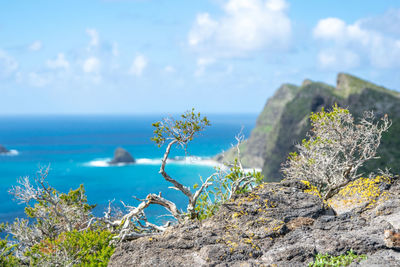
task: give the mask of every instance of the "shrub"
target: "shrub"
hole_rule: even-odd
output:
[[[202,192],[196,205],[196,211],[198,215],[198,219],[201,220],[213,216],[218,210],[221,205],[231,199],[232,195],[249,192],[253,187],[253,186],[262,183],[263,177],[260,172],[252,171],[245,172],[239,163],[239,159],[236,158],[233,166],[226,171],[220,168],[217,168],[218,174],[209,181],[213,184]],[[195,183],[194,188],[195,189],[199,186]]]
[[[310,118],[312,127],[311,132],[307,134],[307,138],[303,140],[301,144],[297,145],[298,152],[290,153],[288,160],[283,166],[282,170],[286,179],[296,179],[309,181],[312,185],[316,186],[320,192],[324,192],[323,197],[324,200],[328,199],[344,186],[360,177],[358,171],[363,165],[365,161],[376,158],[376,151],[379,146],[381,138],[383,132],[387,131],[391,124],[386,115],[378,122],[374,122],[374,114],[366,111],[358,123],[354,123],[354,119],[348,110],[339,107],[335,104],[330,112],[326,112],[323,108],[321,112],[311,114]]]
[[[114,235],[107,230],[86,230],[81,232],[76,230],[69,232],[63,232],[55,239],[46,239],[35,245],[28,251],[24,255],[30,258],[30,265],[35,266],[56,266],[57,264],[79,266],[106,266],[115,249],[110,243]]]
[[[91,223],[95,218],[91,212],[95,205],[88,205],[83,184],[75,190],[70,190],[67,194],[58,191],[50,186],[46,181],[49,171],[49,167],[39,170],[35,180],[36,187],[31,184],[29,177],[20,179],[20,184],[9,191],[19,201],[26,204],[25,211],[28,219],[17,219],[5,229],[12,234],[15,243],[11,244],[7,239],[0,242],[4,252],[0,256],[0,261],[7,261],[12,262],[16,259],[23,264],[29,264],[35,266],[69,266],[73,265],[82,266],[106,266],[108,261],[115,247],[110,243],[114,234],[105,229],[106,225],[101,222]]]
[[[8,231],[12,234],[14,239],[18,241],[18,248],[21,252],[47,238],[55,239],[63,232],[71,231],[75,229],[80,230],[87,226],[88,221],[92,218],[91,210],[95,207],[87,203],[87,199],[83,185],[75,190],[71,190],[68,194],[62,193],[51,187],[46,181],[49,171],[49,167],[39,170],[35,180],[36,187],[31,184],[29,177],[25,177],[19,180],[19,185],[12,188],[9,192],[19,201],[26,204],[25,213],[29,219],[16,219],[15,222],[8,227]]]
[[[367,258],[367,256],[365,255],[357,255],[351,250],[346,254],[340,255],[335,257],[328,254],[320,254],[320,253],[315,256],[315,261],[311,263],[309,263],[308,267],[333,267],[346,266],[350,265],[353,261],[358,261],[358,262]]]
[[[11,243],[8,239],[8,234],[4,239],[0,239],[0,266],[10,266],[8,267],[20,266],[20,261],[15,255],[15,250],[17,246],[17,244],[15,244]],[[0,233],[4,231],[5,226],[4,224],[0,224]]]

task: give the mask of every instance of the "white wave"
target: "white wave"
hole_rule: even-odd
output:
[[[89,162],[83,164],[84,166],[95,167],[119,167],[123,166],[132,165],[136,163],[126,163],[110,164],[111,158],[102,158],[100,159],[96,159]]]
[[[167,162],[168,164],[189,165],[198,165],[213,166],[217,166],[219,163],[209,159],[204,159],[200,157],[195,157],[191,156],[193,157],[176,157],[168,159]],[[159,158],[139,158],[137,159],[136,160],[136,164],[143,165],[161,165],[163,159]]]
[[[189,156],[191,157],[175,157],[167,160],[167,163],[173,165],[189,165],[202,166],[215,167],[223,169],[227,169],[227,166],[218,162],[207,157]],[[110,167],[132,165],[161,165],[162,158],[137,158],[135,163],[131,163],[127,164],[125,163],[121,163],[114,165],[109,164],[112,158],[103,158],[97,159],[84,164],[85,166],[96,167]],[[248,172],[257,171],[261,171],[261,169],[255,168],[247,168],[243,171]]]
[[[161,163],[161,159],[157,159],[143,158],[139,158],[137,159],[136,160],[136,164],[145,165],[160,165]]]
[[[0,154],[0,155],[11,156],[15,156],[19,155],[19,152],[16,150],[11,149],[11,150],[5,153]]]
[[[135,163],[129,164],[121,163],[113,165],[109,164],[112,158],[101,158],[90,161],[84,164],[85,166],[96,167],[108,167],[132,165],[136,164],[137,165],[161,165],[163,159],[159,158],[137,158]],[[219,163],[208,158],[204,158],[191,156],[192,157],[175,157],[167,160],[167,164],[188,165],[195,165],[215,167],[222,167],[223,165]]]
[[[192,156],[193,157],[188,157],[176,159],[173,160],[176,164],[189,165],[208,166],[213,167],[223,167],[224,165],[220,163],[209,158],[194,157]]]
[[[92,161],[88,162],[84,164],[85,166],[96,167],[108,167],[110,166],[109,161],[112,159],[108,158],[103,158],[105,159],[96,159]]]

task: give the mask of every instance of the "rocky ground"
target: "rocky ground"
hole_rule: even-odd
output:
[[[329,201],[329,205],[324,204],[313,189],[301,182],[287,182],[263,184],[249,194],[237,196],[221,208],[217,215],[201,222],[188,222],[182,225],[172,227],[160,235],[138,239],[122,243],[116,250],[110,261],[109,266],[307,266],[317,253],[327,253],[337,256],[351,249],[357,254],[366,254],[368,258],[358,263],[353,263],[352,266],[400,266],[400,252],[386,243],[384,237],[384,230],[400,229],[400,182],[398,178],[392,180],[377,178],[375,179],[365,179],[351,185],[340,193],[337,197]]]

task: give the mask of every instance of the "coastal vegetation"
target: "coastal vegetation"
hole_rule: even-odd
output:
[[[247,168],[261,168],[266,181],[271,182],[281,181],[285,177],[281,171],[281,163],[286,161],[288,154],[296,149],[295,145],[303,140],[311,129],[309,118],[310,112],[319,112],[323,106],[326,110],[337,102],[339,107],[347,108],[352,115],[355,121],[362,119],[365,110],[373,111],[376,116],[380,118],[387,114],[392,123],[390,129],[382,134],[382,138],[377,152],[379,158],[370,160],[359,170],[366,173],[373,172],[378,169],[390,169],[395,173],[400,172],[400,140],[397,135],[400,128],[400,96],[399,92],[391,90],[346,73],[338,73],[336,86],[307,79],[300,85],[284,84],[268,99],[262,111],[257,118],[257,122],[248,139],[241,144],[241,155],[243,166]],[[234,160],[235,154],[234,149],[230,149],[226,154],[224,159],[229,162]]]
[[[291,153],[283,168],[286,179],[280,184],[261,183],[263,178],[259,172],[245,170],[240,159],[243,136],[238,135],[236,149],[237,157],[230,166],[217,168],[215,173],[190,188],[169,175],[166,170],[167,161],[172,148],[179,145],[186,151],[188,144],[211,122],[193,109],[181,115],[179,119],[167,118],[154,123],[154,135],[152,139],[159,147],[166,146],[159,173],[167,181],[173,185],[172,189],[182,192],[188,200],[186,210],[179,209],[175,203],[158,194],[151,193],[136,206],[124,205],[126,212],[118,211],[111,200],[103,217],[95,217],[92,212],[95,206],[88,203],[83,185],[64,194],[48,184],[49,167],[40,169],[32,182],[29,177],[20,178],[18,186],[13,187],[10,192],[18,201],[26,205],[25,212],[27,219],[17,218],[14,223],[1,227],[13,237],[0,240],[0,262],[7,266],[106,266],[116,249],[128,241],[139,240],[155,243],[172,224],[181,227],[195,227],[203,220],[216,218],[225,225],[215,242],[225,254],[219,258],[234,257],[235,253],[241,253],[250,260],[260,257],[262,241],[275,242],[288,233],[297,229],[309,229],[321,215],[334,213],[333,208],[343,200],[355,205],[354,198],[359,199],[363,206],[362,211],[375,208],[377,203],[388,196],[387,190],[380,190],[395,184],[393,176],[387,172],[379,176],[371,174],[369,179],[362,178],[359,171],[365,162],[375,158],[383,132],[387,131],[391,124],[388,116],[384,116],[377,123],[372,113],[367,112],[361,120],[355,121],[349,111],[335,104],[330,111],[311,113],[311,131],[297,148],[298,152]],[[313,255],[316,261],[309,266],[344,266],[357,259],[365,259],[364,255],[357,256],[351,250],[347,254],[333,257],[323,254]],[[161,226],[153,223],[146,218],[146,209],[151,205],[161,205],[176,219]],[[342,220],[336,216],[334,220]]]
[[[366,112],[359,122],[355,123],[354,118],[347,109],[341,108],[335,104],[330,112],[326,112],[323,107],[319,113],[311,113],[310,119],[311,123],[311,130],[306,139],[296,146],[298,152],[292,152],[282,169],[286,179],[294,179],[307,180],[321,192],[324,192],[323,199],[326,200],[333,196],[342,188],[351,182],[359,178],[361,175],[358,171],[367,161],[376,157],[376,153],[383,133],[389,129],[391,123],[386,115],[382,117],[381,121],[377,123],[374,122],[375,117],[373,112]]]
[[[140,200],[140,204],[136,206],[123,205],[128,210],[125,214],[114,207],[111,200],[103,217],[97,217],[93,215],[92,211],[95,206],[88,203],[83,184],[75,190],[71,190],[67,193],[62,193],[48,184],[47,180],[50,170],[50,166],[40,169],[32,182],[29,177],[23,177],[18,180],[19,185],[12,188],[10,192],[19,202],[26,205],[25,212],[27,219],[17,218],[14,223],[5,225],[2,229],[13,236],[11,241],[8,237],[0,241],[0,262],[7,266],[18,266],[22,265],[39,266],[106,266],[117,244],[123,241],[152,236],[163,232],[173,223],[183,223],[189,220],[201,220],[211,216],[217,212],[220,205],[228,201],[236,194],[248,192],[263,179],[259,172],[245,172],[238,158],[231,167],[223,168],[218,168],[214,174],[192,187],[196,191],[192,192],[191,188],[182,184],[178,180],[171,177],[165,170],[169,153],[174,145],[182,146],[186,151],[189,142],[206,127],[210,125],[208,119],[193,109],[181,115],[180,119],[166,118],[153,124],[155,128],[152,140],[160,147],[167,143],[166,149],[159,172],[165,180],[171,183],[174,189],[182,192],[189,199],[186,211],[179,210],[175,203],[162,197],[161,192],[157,194],[148,194],[146,198]],[[175,218],[175,222],[168,222],[161,227],[148,221],[144,210],[151,205],[162,205]],[[244,137],[238,137],[238,146]]]
[[[345,254],[337,256],[332,256],[328,254],[317,254],[314,261],[307,266],[312,267],[326,267],[324,266],[334,267],[347,266],[351,264],[351,263],[355,261],[359,262],[359,261],[367,258],[366,255],[358,255],[354,254],[353,250],[350,250]]]

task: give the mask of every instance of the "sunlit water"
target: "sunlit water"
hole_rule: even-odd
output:
[[[48,180],[51,185],[63,192],[77,188],[80,184],[84,184],[90,205],[97,203],[95,214],[101,215],[109,201],[115,199],[115,203],[123,201],[127,204],[138,204],[132,196],[143,198],[149,193],[162,192],[164,197],[176,201],[181,209],[185,206],[186,200],[180,192],[167,188],[170,186],[158,172],[165,147],[159,148],[150,141],[153,131],[151,123],[160,119],[161,116],[72,116],[25,117],[18,116],[14,117],[0,117],[0,143],[10,149],[11,153],[0,156],[0,221],[11,221],[16,217],[22,217],[24,205],[19,205],[7,191],[16,184],[17,178],[25,176],[33,177],[40,166],[50,165],[51,169]],[[214,162],[209,158],[229,148],[235,143],[235,135],[244,127],[243,133],[247,135],[254,126],[256,115],[212,115],[208,117],[213,124],[188,146],[189,158],[182,158],[185,154],[183,150],[177,148],[172,151],[166,170],[183,184],[192,185],[199,181],[199,176],[208,177],[213,171]],[[106,162],[112,158],[114,149],[120,146],[128,150],[136,160],[136,164],[117,166],[109,166]],[[148,210],[149,217],[154,218],[158,215],[166,213],[160,208],[152,208]]]

